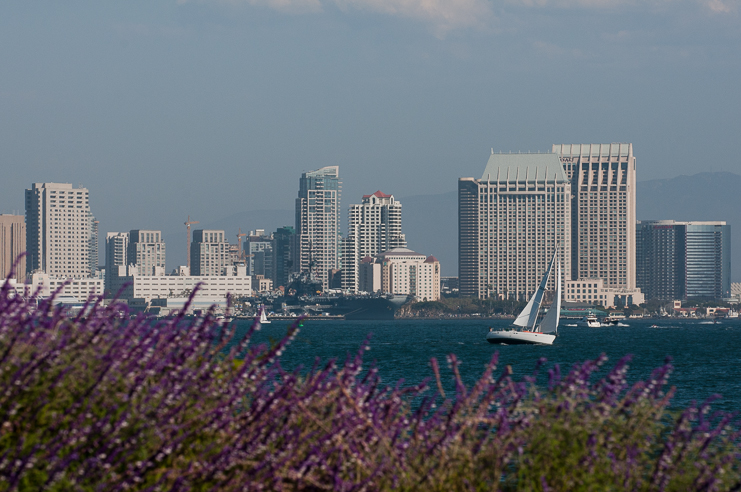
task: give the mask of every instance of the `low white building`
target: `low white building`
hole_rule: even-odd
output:
[[[576,280],[566,280],[563,297],[564,301],[569,302],[589,303],[603,306],[607,308],[617,308],[632,304],[639,305],[645,302],[644,295],[639,288],[632,289],[617,287],[605,286],[604,280],[600,278],[580,278]]]
[[[419,301],[431,301],[440,299],[440,263],[434,256],[426,256],[405,248],[395,248],[385,252],[363,259],[360,266],[359,285],[359,290],[367,292],[376,292],[412,295]]]
[[[32,295],[36,294],[40,297],[49,297],[60,288],[62,289],[57,295],[57,297],[73,297],[80,301],[87,300],[89,296],[98,296],[103,295],[105,287],[105,281],[102,275],[97,277],[81,278],[62,278],[51,276],[45,273],[37,272],[30,275],[30,283],[16,285],[16,291],[24,290],[24,295]]]
[[[252,295],[252,277],[247,275],[245,266],[238,266],[227,270],[231,275],[216,276],[212,275],[138,275],[135,267],[119,267],[111,279],[112,292],[115,296],[118,292],[120,298],[125,300],[142,299],[148,302],[152,299],[163,298],[188,297],[193,290],[199,288],[197,297],[204,297],[225,299],[228,294],[239,297]],[[181,269],[182,273],[187,273],[187,269]]]

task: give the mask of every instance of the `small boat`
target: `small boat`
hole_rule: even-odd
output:
[[[556,260],[558,252],[556,251],[544,276],[538,288],[531,298],[526,306],[512,324],[523,329],[495,330],[491,328],[485,339],[491,344],[537,344],[552,345],[557,335],[557,330],[560,316],[561,298],[561,273],[560,260],[557,264],[556,281],[556,289],[553,303],[545,315],[540,324],[536,326],[545,288]]]
[[[263,304],[260,308],[260,318],[259,320],[260,324],[270,324],[271,322],[267,317],[265,307]]]
[[[593,315],[589,315],[584,317],[577,322],[577,326],[596,328],[601,327],[601,324],[597,317]]]
[[[604,316],[606,317],[602,318],[601,323],[608,325],[616,325],[625,317],[609,316]]]

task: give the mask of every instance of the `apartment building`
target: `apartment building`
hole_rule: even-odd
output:
[[[396,248],[406,248],[407,244],[402,229],[402,205],[391,195],[385,194],[379,190],[372,194],[362,196],[362,204],[354,204],[350,206],[349,215],[349,228],[347,237],[342,241],[342,289],[352,292],[357,292],[359,287],[359,267],[362,259]]]

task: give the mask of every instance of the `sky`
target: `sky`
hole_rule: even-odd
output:
[[[0,11],[0,213],[24,213],[23,191],[34,182],[63,182],[86,186],[101,232],[159,228],[166,234],[185,234],[184,222],[189,215],[207,229],[227,217],[244,215],[243,231],[262,227],[255,210],[292,210],[301,172],[338,164],[343,183],[342,209],[377,190],[399,197],[453,192],[460,176],[480,177],[492,148],[496,151],[550,151],[552,143],[633,142],[639,181],[707,171],[741,172],[738,148],[741,126],[741,0],[267,0],[27,1],[5,0]],[[185,245],[168,245],[168,267],[185,262]]]

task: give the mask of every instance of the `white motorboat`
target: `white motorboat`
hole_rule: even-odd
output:
[[[547,270],[537,290],[533,295],[526,306],[513,323],[517,327],[523,329],[495,330],[491,329],[486,337],[487,341],[493,344],[539,344],[552,345],[557,335],[557,330],[560,316],[561,300],[561,272],[560,261],[558,261],[556,272],[556,289],[553,303],[538,326],[538,316],[546,285],[557,259],[557,251],[553,257]]]
[[[601,324],[597,317],[592,315],[584,317],[577,322],[577,326],[595,328],[601,327]]]

